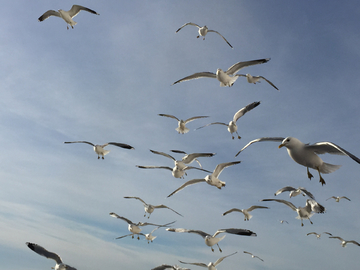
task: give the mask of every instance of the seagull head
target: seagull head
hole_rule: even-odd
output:
[[[293,137],[287,137],[287,139],[286,137],[278,147],[281,148],[285,146],[285,147],[289,149],[298,147],[299,146],[303,145],[303,143],[299,140]]]

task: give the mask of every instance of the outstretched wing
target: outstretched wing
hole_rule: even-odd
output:
[[[68,11],[70,16],[73,18],[74,17],[82,10],[89,12],[93,14],[100,15],[95,11],[90,9],[83,6],[77,5],[73,5],[71,9]]]
[[[187,264],[195,265],[203,267],[206,267],[207,269],[207,265],[204,263],[194,263],[184,262],[179,260],[180,263]]]
[[[226,229],[220,229],[212,236],[214,237],[219,234],[222,233],[227,233],[239,235],[248,236],[256,236],[258,235],[254,232],[250,230],[237,228],[230,228]]]
[[[269,207],[254,205],[250,207],[246,210],[249,212],[253,211],[255,209],[269,209]]]
[[[144,201],[139,197],[134,197],[126,196],[123,198],[130,199],[136,199],[140,201],[145,205],[147,205],[145,201]]]
[[[192,121],[196,119],[205,118],[210,117],[208,116],[196,116],[189,118],[186,120],[185,119],[185,124]]]
[[[169,195],[166,197],[170,197],[181,190],[190,185],[191,185],[202,182],[206,182],[207,181],[203,178],[201,179],[193,179],[188,181],[182,185],[177,189],[174,191]]]
[[[111,216],[122,220],[123,220],[129,224],[133,224],[133,222],[128,219],[124,217],[120,216],[113,212],[112,212],[108,214]]]
[[[227,69],[226,74],[231,75],[233,75],[241,69],[245,67],[260,64],[265,63],[269,61],[271,59],[269,58],[265,59],[261,59],[248,61],[243,62],[239,62],[235,64],[228,68],[228,71]]]
[[[307,145],[305,146],[307,150],[308,149],[313,150],[315,153],[320,154],[328,153],[331,154],[345,155],[351,158],[358,163],[360,163],[360,159],[354,155],[337,145],[333,143],[329,142],[319,142],[312,145]]]
[[[228,124],[221,122],[212,122],[214,123],[210,123],[195,129],[196,130],[206,127],[211,125],[218,124],[226,126],[228,126]]]
[[[224,40],[225,42],[226,40],[226,42],[232,49],[233,47],[220,33],[214,30],[208,30],[208,32],[212,32],[216,33],[221,36]]]
[[[246,113],[251,110],[258,106],[259,104],[260,106],[260,102],[254,102],[250,104],[249,104],[241,109],[237,112],[235,114],[233,118],[234,123],[235,122]]]
[[[270,141],[278,142],[282,142],[285,138],[281,137],[261,137],[263,138],[256,139],[251,141],[240,150],[235,156],[235,157],[237,156],[244,150],[252,144],[257,142]]]
[[[212,236],[200,230],[195,230],[180,228],[167,228],[166,230],[171,232],[186,233],[194,233],[199,235],[203,237],[204,239],[207,236]]]
[[[234,212],[234,211],[243,213],[243,210],[241,209],[235,208],[233,208],[227,211],[222,214],[224,216],[228,214],[229,213]]]
[[[159,114],[157,115],[171,118],[178,120],[176,121],[180,121],[178,118],[172,115],[164,114]]]
[[[55,253],[51,252],[50,252],[41,246],[34,243],[26,242],[26,245],[32,250],[38,254],[45,257],[49,259],[51,259],[55,260],[57,264],[61,264],[62,262],[60,256]]]
[[[192,79],[207,78],[216,78],[216,74],[211,72],[199,72],[183,78],[173,83],[172,85],[185,81],[192,80]]]
[[[224,259],[237,253],[236,251],[235,253],[233,253],[229,255],[219,258],[214,264],[214,266],[216,266],[221,263]]]
[[[114,142],[110,142],[106,144],[101,147],[105,147],[107,145],[112,145],[123,148],[128,149],[133,149],[135,148],[127,144]]]
[[[165,166],[146,166],[136,165],[136,167],[144,169],[160,169],[158,168],[162,169],[166,169],[172,171],[172,168]]]
[[[289,206],[292,210],[296,211],[297,209],[297,207],[290,202],[285,200],[273,199],[263,199],[259,201],[274,201],[285,204],[285,205]]]
[[[202,28],[200,26],[194,23],[190,22],[186,23],[177,30],[176,29],[176,33],[182,29],[184,27],[188,25],[197,26],[195,27]]]
[[[85,143],[90,145],[95,146],[93,143],[86,141],[73,141],[71,142],[64,142],[65,144],[76,143]]]
[[[279,89],[270,81],[264,77],[262,76],[260,76],[258,77],[264,80],[272,86],[277,90],[279,91]]]
[[[218,164],[215,169],[213,173],[213,176],[217,178],[218,178],[222,171],[227,167],[241,163],[241,161],[233,161],[235,162],[230,162]]]
[[[171,159],[174,161],[176,161],[176,159],[170,155],[163,152],[153,151],[155,150],[150,150],[151,152],[155,154],[162,155]]]
[[[42,15],[38,18],[38,22],[39,20],[40,22],[45,20],[51,16],[54,16],[61,17],[59,13],[60,12],[58,12],[54,10],[49,10],[47,11]]]
[[[182,215],[171,208],[165,205],[161,204],[161,205],[152,206],[155,208],[166,208],[172,211],[181,216],[182,216]]]

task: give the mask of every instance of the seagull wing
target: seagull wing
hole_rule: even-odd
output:
[[[249,212],[253,211],[255,209],[269,209],[269,207],[254,205],[252,206],[247,209],[245,209]]]
[[[264,80],[272,86],[277,90],[279,91],[279,90],[272,82],[268,80],[264,77],[262,76],[260,76],[258,77]]]
[[[210,116],[195,116],[190,118],[186,120],[185,119],[185,124],[192,121],[196,119],[205,118],[209,117]]]
[[[182,161],[186,164],[192,163],[195,160],[200,157],[211,157],[215,155],[215,153],[191,153],[193,154],[189,154],[184,157],[183,157]]]
[[[65,144],[76,143],[85,143],[90,145],[95,146],[93,143],[86,141],[73,141],[71,142],[64,142]]]
[[[233,75],[241,69],[245,67],[260,64],[265,63],[269,61],[271,59],[269,58],[265,59],[261,59],[248,61],[243,62],[239,62],[235,64],[228,68],[228,71],[227,69],[226,74],[231,75]]]
[[[337,199],[337,197],[333,196],[332,196],[327,199],[326,200],[326,201],[330,199]]]
[[[186,152],[185,151],[177,150],[169,150],[172,152],[176,153],[185,154],[186,156]]]
[[[312,234],[319,235],[315,232],[309,232],[311,233],[307,233],[307,236]]]
[[[145,205],[146,205],[148,204],[139,197],[132,197],[126,196],[123,198],[130,199],[136,199],[140,201]]]
[[[38,22],[39,20],[40,22],[45,20],[51,16],[54,16],[61,17],[59,12],[58,12],[54,10],[49,10],[47,11],[42,15],[38,18]]]
[[[112,212],[108,214],[111,216],[122,220],[123,220],[129,224],[134,224],[133,222],[128,219],[124,217],[120,216],[113,212]]]
[[[213,176],[217,178],[218,178],[222,171],[227,167],[241,163],[241,161],[233,161],[235,162],[230,162],[218,164],[215,169],[213,173]]]
[[[178,118],[172,115],[164,114],[159,114],[157,115],[171,118],[178,120],[176,121],[180,121]]]
[[[224,259],[237,253],[236,251],[235,253],[233,253],[229,255],[219,258],[214,264],[214,266],[216,266],[221,263]]]
[[[195,230],[179,228],[167,228],[166,230],[171,232],[188,233],[194,233],[199,235],[203,237],[204,239],[207,236],[211,236],[211,235],[200,230]]]
[[[184,27],[188,25],[197,26],[195,27],[202,28],[200,26],[194,23],[190,22],[189,22],[187,23],[186,23],[177,30],[176,33],[182,29]]]
[[[285,186],[287,187],[284,187],[276,191],[274,195],[276,196],[284,192],[296,190],[296,189],[290,186]]]
[[[244,107],[235,113],[234,118],[233,116],[233,121],[235,122],[246,113],[251,110],[258,106],[259,104],[260,106],[260,102],[254,102]]]
[[[68,11],[70,16],[73,18],[74,17],[82,10],[98,15],[100,15],[95,11],[90,9],[83,6],[77,5],[73,5],[71,9]]]
[[[166,197],[169,197],[173,195],[186,187],[190,185],[191,185],[202,182],[206,182],[207,181],[203,178],[201,179],[193,179],[188,181],[179,187],[179,188],[174,191],[169,195]]]
[[[327,234],[331,236],[332,236],[332,234],[328,232],[323,232],[323,234]]]
[[[216,74],[211,72],[199,72],[183,78],[173,83],[172,85],[185,81],[192,80],[192,79],[207,78],[216,78]]]
[[[129,234],[115,238],[116,239],[120,239],[130,236],[134,235],[132,234]],[[146,236],[142,233],[139,233],[139,235],[141,235]]]
[[[259,201],[274,201],[285,204],[285,205],[289,206],[292,210],[296,211],[297,209],[297,207],[290,202],[285,200],[273,199],[263,199]]]
[[[243,210],[241,209],[235,208],[233,208],[227,211],[222,214],[224,216],[228,214],[229,213],[234,212],[234,211],[243,213]]]
[[[312,199],[308,199],[306,203],[306,207],[308,205],[310,205],[311,209],[312,212],[319,213],[324,213],[326,211],[325,207],[320,204],[314,200]]]
[[[329,142],[319,142],[312,145],[307,145],[305,146],[307,150],[308,149],[313,150],[315,153],[320,154],[328,153],[331,154],[345,155],[351,158],[358,163],[360,163],[360,159],[344,149],[337,145],[333,143]]]
[[[172,171],[173,169],[169,167],[165,166],[146,166],[136,165],[136,167],[144,169],[158,169],[158,168],[162,169],[166,169]]]
[[[216,33],[221,36],[224,40],[224,42],[225,40],[227,44],[232,48],[233,48],[231,44],[218,32],[214,30],[208,30],[208,32],[212,32]]]
[[[187,264],[195,265],[203,267],[206,267],[207,269],[207,265],[204,263],[194,263],[184,262],[179,260],[180,263]]]
[[[335,238],[341,240],[339,241],[344,241],[344,239],[338,236],[331,236],[328,238]]]
[[[181,216],[182,216],[182,215],[171,208],[165,205],[161,204],[161,205],[152,206],[155,208],[166,208],[172,211]]]
[[[229,228],[227,229],[220,229],[212,236],[214,237],[219,234],[222,233],[227,233],[239,235],[248,236],[257,236],[257,234],[250,230],[237,228]]]
[[[306,188],[300,187],[298,188],[309,197],[312,199],[315,199],[314,195],[310,192],[305,189]]]
[[[110,142],[105,145],[101,147],[105,147],[107,145],[112,145],[123,148],[128,149],[134,149],[134,147],[130,146],[131,145],[120,143],[114,142]]]
[[[163,264],[161,265],[156,267],[150,270],[160,270],[171,269],[175,269],[174,266],[165,264]]]
[[[155,150],[150,150],[151,152],[155,154],[162,155],[171,159],[174,161],[176,161],[176,159],[170,155],[163,152],[153,151]]]
[[[252,144],[257,142],[270,141],[278,142],[282,142],[285,138],[281,137],[261,137],[263,138],[256,139],[251,141],[240,150],[235,156],[235,157],[237,156],[244,150]]]
[[[204,171],[209,173],[213,173],[210,171],[206,170],[202,168],[199,168],[191,166],[186,166],[183,170],[185,171],[189,169],[194,169]]]
[[[346,200],[351,201],[348,197],[344,196],[340,197],[341,200],[343,198],[344,199],[348,199]]]
[[[357,241],[351,240],[346,242],[351,243],[358,245],[359,247],[360,245]]]
[[[41,246],[34,243],[26,242],[26,245],[32,250],[38,254],[45,257],[49,259],[51,259],[55,260],[57,264],[61,264],[62,262],[60,256],[55,253],[51,252],[50,252]]]
[[[196,130],[206,127],[211,125],[218,124],[223,125],[228,127],[228,124],[221,122],[212,122],[214,123],[210,123],[195,129]]]

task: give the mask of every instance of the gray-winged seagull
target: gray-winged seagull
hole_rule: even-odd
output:
[[[200,263],[196,262],[194,263],[179,261],[181,263],[185,264],[189,264],[199,266],[206,268],[208,268],[208,270],[217,270],[216,267],[218,265],[226,258],[233,255],[237,253],[237,252],[231,254],[220,258],[214,262],[209,262],[208,264],[204,263]]]
[[[184,134],[188,132],[189,132],[189,127],[188,129],[185,125],[190,122],[196,119],[205,118],[210,117],[208,116],[196,116],[189,118],[185,120],[179,119],[176,117],[172,115],[166,114],[159,114],[159,116],[167,117],[172,118],[178,121],[178,126],[175,130],[180,134]]]

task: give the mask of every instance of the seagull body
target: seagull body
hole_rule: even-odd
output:
[[[241,69],[245,67],[264,63],[268,62],[271,59],[269,58],[265,59],[261,59],[242,62],[239,62],[235,64],[228,68],[228,70],[224,72],[222,69],[217,69],[216,73],[208,72],[199,72],[183,78],[173,83],[173,85],[184,81],[201,78],[214,78],[216,79],[220,82],[220,86],[223,87],[227,86],[229,87],[233,85],[240,75],[238,74],[234,74],[236,73]]]
[[[69,11],[65,11],[61,9],[57,11],[53,10],[49,10],[47,11],[41,16],[38,19],[40,22],[45,20],[51,16],[54,16],[62,18],[65,22],[73,28],[78,23],[72,20],[73,16],[74,17],[82,10],[89,12],[93,14],[99,15],[98,13],[93,10],[90,9],[79,5],[73,5],[71,9]],[[69,26],[67,26],[67,29],[69,29]]]
[[[159,114],[159,116],[162,116],[172,118],[177,120],[178,122],[178,126],[175,130],[180,134],[184,134],[188,132],[189,132],[189,130],[185,125],[190,122],[196,119],[205,118],[210,117],[208,116],[197,116],[189,118],[185,120],[179,119],[176,117],[172,115],[164,114]]]
[[[260,83],[261,78],[262,79],[269,83],[272,86],[277,90],[279,90],[275,85],[264,77],[262,76],[253,76],[250,74],[237,74],[242,77],[246,77],[249,84],[250,83],[256,84],[258,82]]]
[[[77,269],[70,266],[63,263],[59,255],[55,254],[57,253],[50,252],[41,246],[33,243],[27,242],[26,241],[26,245],[32,250],[38,254],[47,258],[55,260],[56,264],[54,268],[56,270],[75,270]]]
[[[160,205],[155,205],[147,204],[145,201],[138,197],[125,197],[123,198],[130,199],[136,199],[142,202],[143,203],[145,212],[144,217],[146,216],[146,212],[147,213],[149,214],[148,218],[150,218],[150,216],[154,211],[155,209],[166,208],[172,211],[181,216],[183,216],[182,215],[174,210],[167,206],[162,204]]]
[[[237,253],[236,251],[235,253],[233,253],[229,255],[219,258],[216,262],[212,263],[214,262],[209,262],[208,264],[202,263],[192,263],[180,261],[180,262],[184,264],[188,264],[195,265],[203,267],[208,268],[208,270],[217,270],[216,267],[219,264],[226,258],[233,255]]]
[[[153,226],[164,227],[169,225],[175,222],[176,221],[163,225],[161,225],[150,223],[145,222],[145,223],[142,222],[134,223],[128,219],[124,217],[120,216],[113,212],[112,213],[111,211],[110,216],[123,220],[128,223],[128,230],[132,233],[132,237],[133,239],[135,234],[139,235],[142,230],[140,227],[143,226],[151,225]],[[138,235],[138,239],[140,239],[139,237]]]
[[[324,213],[325,211],[325,207],[315,201],[316,200],[311,199],[307,199],[305,207],[296,207],[290,202],[285,200],[273,199],[264,199],[260,201],[274,201],[285,204],[298,213],[298,215],[296,218],[301,220],[301,226],[304,226],[303,221],[303,219],[307,219],[309,220],[311,224],[313,224],[310,218],[314,213]]]
[[[157,236],[153,236],[152,233],[156,230],[160,228],[162,226],[159,226],[154,229],[148,234],[139,233],[139,235],[143,235],[148,242],[148,245],[151,241],[152,243],[154,239],[158,237]],[[114,239],[119,239],[129,236],[133,236],[133,234],[129,234],[122,236],[116,238]]]
[[[340,240],[341,241],[341,245],[342,247],[346,247],[347,243],[352,243],[356,245],[360,246],[360,244],[356,241],[352,240],[346,241],[348,240],[345,240],[342,238],[338,236],[331,236],[328,238],[335,238]]]
[[[282,138],[284,137],[264,137],[251,141],[238,152],[235,156],[236,156],[245,149],[252,144],[258,142],[266,141],[270,141],[281,142],[279,148],[286,146],[289,155],[294,161],[303,166],[307,167],[307,173],[310,180],[314,176],[309,172],[309,168],[317,170],[319,174],[321,184],[324,185],[325,183],[324,179],[322,178],[321,173],[327,174],[335,171],[341,167],[341,165],[335,165],[323,162],[323,160],[317,155],[327,153],[332,154],[343,155],[347,156],[351,158],[358,163],[360,163],[360,159],[344,149],[337,145],[333,143],[329,142],[320,142],[313,144],[305,144],[296,138],[292,137]]]
[[[341,196],[333,196],[327,199],[326,200],[326,201],[332,198],[333,199],[335,199],[335,202],[339,202],[341,198],[342,199],[345,199],[349,201],[351,201],[348,197],[344,196],[339,197]]]
[[[301,194],[304,196],[306,195],[312,199],[315,199],[315,197],[308,191],[304,188],[302,187],[297,188],[297,189],[290,186],[285,186],[287,187],[284,187],[275,192],[274,196],[275,195],[276,196],[284,192],[290,191],[289,192],[289,198],[297,196]]]
[[[322,235],[315,232],[309,232],[311,233],[307,233],[307,236],[312,234],[316,235],[317,239],[320,239],[321,236]],[[327,234],[331,236],[332,236],[332,234],[327,232],[323,232],[323,234]]]
[[[205,39],[205,37],[208,32],[212,32],[216,33],[223,38],[226,43],[232,48],[233,48],[231,44],[218,32],[217,31],[208,29],[208,27],[206,25],[202,27],[197,24],[190,22],[188,23],[186,23],[177,30],[176,33],[178,32],[184,27],[188,25],[190,25],[198,27],[198,31],[199,35],[197,37],[198,39],[201,35],[203,38],[204,41]]]
[[[216,124],[224,125],[227,126],[228,130],[231,134],[232,135],[232,139],[234,139],[233,133],[235,133],[236,132],[238,136],[238,139],[242,139],[241,138],[237,131],[238,128],[236,124],[237,120],[244,115],[244,114],[253,109],[259,105],[260,105],[260,102],[254,102],[250,104],[249,104],[241,109],[235,113],[232,120],[228,124],[220,122],[218,122],[210,123],[204,126],[197,128],[198,129],[211,125]]]
[[[257,258],[262,261],[264,261],[264,260],[257,256],[252,254],[252,253],[245,251],[243,252],[246,254],[248,254],[252,256],[252,258]]]
[[[198,183],[205,182],[212,186],[216,186],[219,190],[220,189],[225,186],[226,183],[218,179],[219,176],[223,170],[227,167],[240,163],[240,161],[236,161],[234,162],[230,162],[218,164],[212,174],[208,175],[204,178],[200,179],[193,179],[185,183],[166,197],[169,197],[173,195],[188,186],[194,184]]]
[[[112,142],[106,143],[102,145],[96,145],[90,142],[86,141],[74,141],[70,142],[64,142],[65,144],[76,143],[85,143],[90,145],[94,147],[93,148],[98,157],[99,160],[101,155],[103,160],[104,158],[104,156],[108,154],[111,151],[109,150],[105,150],[104,147],[106,147],[108,145],[112,145],[123,148],[128,149],[133,149],[135,148],[127,144]]]
[[[269,209],[269,207],[253,205],[247,209],[243,209],[233,208],[227,211],[222,214],[223,216],[227,215],[227,214],[235,211],[240,212],[244,214],[244,221],[247,221],[251,219],[252,217],[252,216],[249,212],[253,211],[255,209]]]
[[[174,164],[178,165],[182,163],[187,164],[185,165],[190,164],[194,161],[196,161],[199,165],[201,169],[202,167],[202,166],[200,162],[199,162],[197,158],[200,157],[211,157],[215,155],[217,153],[197,153],[187,154],[186,152],[179,150],[170,150],[171,152],[185,154],[184,158],[183,156],[181,162],[178,159],[177,161],[174,159],[172,159],[176,161],[176,163]],[[170,155],[164,154],[171,157],[169,158],[173,158]]]
[[[227,233],[240,235],[249,236],[258,236],[253,232],[249,230],[243,229],[237,229],[233,228],[225,229],[220,229],[218,230],[212,235],[209,234],[199,230],[192,230],[180,228],[168,228],[165,230],[172,232],[177,232],[182,233],[186,232],[187,233],[194,233],[199,235],[203,237],[207,246],[211,247],[211,250],[214,251],[212,247],[215,243],[218,247],[220,252],[222,252],[221,248],[219,247],[218,242],[219,242],[224,239],[226,235],[225,235],[221,237],[216,237],[218,234],[223,233]]]
[[[180,267],[177,265],[171,265],[163,264],[161,265],[156,267],[150,270],[163,270],[167,269],[180,270],[191,270],[189,269]]]

